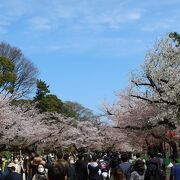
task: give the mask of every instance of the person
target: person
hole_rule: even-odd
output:
[[[25,173],[25,180],[30,180],[30,163],[29,156],[26,156],[24,160],[23,165]]]
[[[29,176],[30,180],[34,177],[33,176],[37,173],[37,168],[39,164],[42,164],[39,162],[43,161],[42,157],[37,153],[36,152],[32,152],[32,153],[29,160],[29,165],[28,163],[29,167]]]
[[[158,153],[157,156],[157,157],[159,161],[160,168],[164,169],[163,168],[165,169],[164,165],[164,161],[163,158],[162,153]]]
[[[69,160],[69,154],[65,153],[63,157],[64,160],[67,161]]]
[[[68,174],[68,180],[75,180],[75,164],[74,157],[72,156],[70,156],[68,160],[69,161]]]
[[[57,161],[56,159],[55,164],[59,164],[61,168],[61,166],[63,166],[63,170],[66,172],[66,177],[68,177],[68,173],[69,163],[64,159],[63,152],[60,150],[59,150],[56,155],[57,157]]]
[[[141,158],[141,154],[140,153],[136,153],[136,160],[143,160]]]
[[[2,172],[5,173],[5,169],[6,171],[8,161],[7,160],[5,157],[1,157],[3,158],[0,160],[2,160],[1,167]]]
[[[53,162],[53,157],[51,153],[46,156],[46,161],[48,164],[52,164]]]
[[[93,155],[92,158],[92,162],[91,162],[88,164],[89,180],[100,180],[100,175],[99,170],[100,172],[100,167],[98,163],[97,164],[97,159],[96,155]]]
[[[171,180],[180,180],[180,165],[176,159],[174,159],[173,162],[173,167],[171,168],[170,179]]]
[[[129,160],[127,153],[125,153],[121,155],[121,160],[123,161],[119,164],[119,168],[121,169],[125,176],[127,180],[131,179],[130,178],[131,172],[130,171],[131,167],[131,163],[127,160]]]
[[[87,168],[87,164],[84,159],[84,157],[81,153],[78,155],[78,159],[75,164],[75,180],[87,180],[88,176]]]
[[[16,173],[21,174],[21,167],[19,163],[19,161],[17,157],[13,157],[13,162],[11,162],[11,167],[13,165],[15,167],[15,171]]]
[[[120,157],[118,153],[113,153],[112,155],[111,153],[109,165],[110,171],[110,177],[113,177],[115,174],[117,177],[117,172],[118,168],[116,167],[119,167],[120,161]]]
[[[134,165],[133,168],[133,172],[132,170],[130,180],[144,180],[145,168],[144,162],[141,160],[137,160]]]
[[[21,175],[23,180],[26,180],[25,169],[24,163],[24,159],[23,156],[20,156],[19,160],[19,164],[21,168]]]
[[[68,171],[69,163],[65,160],[63,158],[63,152],[60,150],[59,150],[56,155],[57,158],[55,162],[51,164],[49,164],[43,160],[40,156],[36,157],[33,158],[34,165],[35,164],[42,164],[45,168],[49,170],[51,168],[55,166],[53,166],[54,164],[58,165],[58,163],[60,167],[63,167],[63,172],[64,170],[67,178],[68,176]]]
[[[52,166],[49,166],[48,173],[48,180],[67,180],[67,179],[66,172],[67,174],[65,166],[61,165],[63,164],[58,163],[54,163]]]
[[[22,180],[22,178],[21,174],[20,174],[16,172],[15,171],[16,168],[14,163],[10,163],[7,167],[9,172],[9,174],[5,176],[3,180]]]
[[[32,180],[47,180],[47,173],[43,165],[39,164],[38,167],[37,173],[33,176]]]
[[[0,169],[0,180],[3,180],[5,175],[4,174],[1,168]]]
[[[126,178],[122,170],[118,167],[116,167],[115,169],[114,167],[114,172],[112,178],[114,180],[126,180]]]
[[[147,163],[147,167],[145,175],[145,178],[143,179],[148,180],[165,180],[165,174],[163,170],[162,171],[161,167],[158,157],[157,159],[157,155],[156,151],[150,150],[149,152],[148,150],[148,154],[150,158],[149,162],[148,160]]]
[[[104,155],[102,159],[99,161],[100,165],[101,173],[101,179],[106,180],[110,179],[109,178],[109,165],[107,155]]]

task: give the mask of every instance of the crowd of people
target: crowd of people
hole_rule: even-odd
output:
[[[148,152],[149,158],[148,160],[141,158],[141,154],[137,153],[133,155],[132,153],[117,153],[119,152],[109,153],[86,153],[80,152],[76,154],[68,153],[70,154],[64,153],[60,150],[55,153],[57,154],[40,155],[34,152],[30,154],[22,156],[13,156],[9,159],[4,157],[0,157],[0,180],[166,180],[180,180],[180,164],[178,164],[176,159],[174,159],[170,166],[171,172],[168,178],[165,169],[166,169],[163,161],[162,154],[158,154],[152,151]]]

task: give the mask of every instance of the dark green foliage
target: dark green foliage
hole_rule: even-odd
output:
[[[1,151],[0,154],[1,157],[4,157],[8,159],[12,156],[12,152],[8,151]]]
[[[71,101],[65,102],[63,103],[56,95],[50,94],[49,85],[47,85],[44,81],[40,80],[37,81],[37,86],[36,97],[34,98],[34,102],[36,102],[36,107],[42,112],[53,112],[62,113],[64,116],[69,117],[75,118],[76,120],[83,121],[94,121],[95,117],[96,118],[92,112],[92,111],[84,107],[80,104],[75,102],[69,102]]]
[[[39,100],[37,106],[42,112],[55,112],[60,113],[62,110],[62,106],[63,104],[61,100],[56,97],[58,96],[50,94],[48,95],[47,95]]]
[[[173,39],[176,44],[176,47],[180,47],[180,34],[176,32],[171,32],[169,35],[170,38]]]
[[[50,90],[48,89],[49,87],[50,86],[46,84],[45,81],[39,80],[37,82],[37,86],[36,97],[34,99],[38,101],[38,100],[42,100],[49,92],[50,94]]]
[[[33,101],[28,99],[15,99],[11,101],[11,105],[18,106],[32,106]]]
[[[40,109],[41,112],[54,112],[61,113],[63,104],[61,100],[59,99],[58,98],[56,95],[50,94],[49,85],[46,84],[45,81],[39,80],[37,81],[37,85],[36,98],[35,96],[34,101],[37,103],[36,107]]]
[[[14,70],[15,66],[13,62],[7,58],[2,56],[0,56],[0,82],[1,92],[5,90],[11,93],[13,93],[14,85],[14,84],[16,80],[16,73],[15,75]]]
[[[65,103],[63,103],[62,109],[62,113],[66,116],[68,117],[77,118],[77,114],[72,108],[69,104]]]

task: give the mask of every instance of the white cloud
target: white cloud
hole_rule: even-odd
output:
[[[8,15],[0,15],[0,34],[4,34],[8,32],[8,29],[10,25],[11,25],[14,20],[14,18]]]
[[[105,28],[103,27],[112,28],[117,28],[121,27],[122,23],[127,23],[139,20],[142,16],[142,12],[144,12],[140,9],[130,9],[132,8],[126,9],[124,6],[128,3],[120,3],[117,1],[113,4],[111,5],[112,7],[107,6],[107,3],[102,3],[104,2],[98,3],[93,3],[93,4],[89,1],[80,1],[77,3],[66,3],[66,1],[53,1],[51,5],[49,9],[40,7],[41,10],[44,9],[42,14],[40,15],[43,17],[51,20],[51,29],[49,22],[40,22],[40,20],[35,20],[39,23],[34,22],[35,29],[39,30],[42,29],[42,30],[57,29],[60,27],[67,27],[69,24],[69,28],[72,28],[81,27],[82,29],[87,28],[92,29]],[[43,24],[39,26],[38,27],[38,23]],[[36,19],[36,17],[33,18]]]
[[[44,17],[35,17],[29,20],[29,25],[32,30],[48,30],[52,29],[52,27],[51,23],[49,19]]]
[[[28,29],[31,30],[43,31],[48,30],[57,29],[65,26],[72,29],[78,27],[83,28],[95,29],[107,27],[108,28],[120,28],[123,23],[127,23],[132,22],[138,20],[142,17],[142,13],[140,9],[125,8],[130,1],[128,0],[126,2],[113,0],[113,3],[107,0],[99,1],[100,2],[94,1],[69,1],[61,0],[63,1],[55,0],[50,1],[46,0],[42,0],[38,1],[33,0],[29,1],[19,0],[12,0],[9,2],[6,0],[2,0],[0,7],[2,17],[0,17],[0,27],[8,30],[9,26],[14,22],[19,20],[20,18],[24,18],[24,22],[28,24]]]
[[[26,1],[26,3],[22,0],[12,0],[10,1],[4,0],[1,1],[0,9],[1,13],[0,18],[0,32],[1,34],[8,33],[8,30],[10,26],[20,18],[27,12],[29,8],[29,5]]]
[[[131,20],[137,20],[141,18],[141,14],[139,12],[135,12],[133,13],[129,13],[127,16],[128,19]]]
[[[157,35],[156,31],[169,30],[170,28],[175,31],[179,20],[179,12],[174,13],[175,9],[164,10],[159,6],[163,5],[162,0],[158,3],[148,2],[148,5],[142,0],[136,4],[133,0],[82,0],[75,0],[77,1],[69,0],[50,0],[52,1],[46,0],[11,0],[11,2],[7,0],[1,0],[5,2],[0,4],[0,8],[1,12],[0,17],[0,35],[8,34],[8,30],[13,29],[13,32],[10,38],[14,38],[17,32],[22,37],[18,37],[20,42],[26,46],[32,46],[27,48],[26,51],[34,52],[57,53],[63,52],[80,53],[96,51],[103,54],[104,53],[112,52],[112,54],[129,54],[129,47],[136,52],[142,50],[145,44],[144,39],[151,38],[153,36],[148,36],[144,37],[142,31],[146,31],[147,33],[152,32]],[[174,19],[171,17],[174,15],[178,16]],[[166,19],[168,16],[171,21]],[[122,36],[126,39],[121,39]]]
[[[85,27],[94,28],[92,29],[99,28],[110,28],[114,29],[121,28],[124,24],[139,20],[142,16],[143,15],[139,12],[129,12],[114,11],[116,12],[111,12],[96,14],[89,14],[83,17],[82,22],[85,26]]]

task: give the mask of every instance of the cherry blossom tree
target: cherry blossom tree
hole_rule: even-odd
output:
[[[171,38],[165,37],[156,42],[153,48],[146,55],[144,64],[140,72],[132,73],[131,83],[132,81],[134,91],[139,93],[137,94],[131,94],[132,97],[140,99],[145,101],[161,109],[161,111],[154,120],[159,121],[163,121],[168,124],[172,126],[178,123],[179,119],[180,107],[180,94],[179,90],[180,86],[180,49]]]
[[[40,113],[38,109],[31,103],[29,104],[13,105],[6,99],[2,98],[0,102],[2,103],[1,114],[1,125],[2,125],[0,130],[1,134],[1,143],[5,143],[10,149],[16,147],[21,147],[22,150],[30,146],[39,146],[48,149],[56,148],[61,147],[68,147],[73,145],[78,148],[82,147],[86,147],[89,149],[101,149],[103,145],[102,143],[105,137],[101,133],[99,128],[89,121],[78,121],[72,118],[67,118],[61,114],[55,113]]]
[[[152,124],[150,120],[156,113],[157,115],[157,110],[153,106],[142,100],[133,98],[134,97],[128,96],[132,89],[129,89],[125,91],[127,92],[121,92],[116,94],[117,100],[113,105],[110,105],[106,103],[104,105],[104,110],[106,113],[107,118],[111,120],[112,122],[112,128],[119,132],[119,137],[123,137],[124,144],[128,144],[132,148],[140,148],[140,150],[142,146],[145,142],[145,138],[144,138],[156,124]],[[115,137],[118,134],[114,134]]]
[[[146,135],[150,134],[154,137],[160,137],[165,139],[165,134],[167,129],[175,129],[179,127],[180,109],[180,96],[179,92],[180,84],[180,48],[177,44],[175,40],[168,37],[166,37],[157,41],[152,49],[146,54],[145,61],[141,69],[137,71],[132,73],[131,80],[130,88],[124,93],[117,94],[117,101],[112,105],[105,104],[104,107],[106,114],[109,119],[113,121],[114,127],[119,129],[129,136],[129,140],[132,139],[130,143],[135,142],[139,143],[139,139],[142,143],[142,138],[146,137]]]

